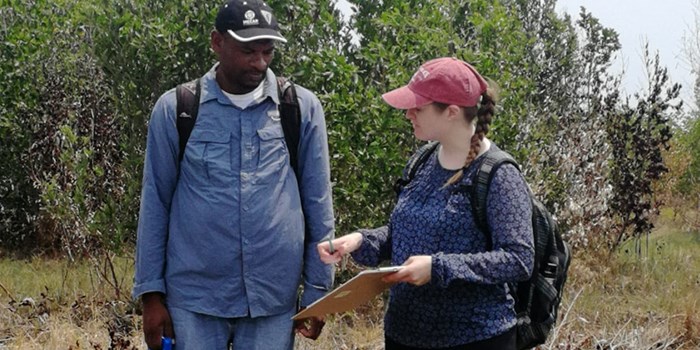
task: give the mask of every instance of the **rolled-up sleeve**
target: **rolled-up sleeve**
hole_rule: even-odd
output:
[[[323,296],[333,285],[333,266],[323,263],[320,259],[316,248],[317,244],[325,239],[334,237],[334,218],[332,206],[332,191],[330,179],[330,170],[327,131],[323,110],[317,97],[307,90],[301,87],[297,87],[301,102],[302,122],[299,150],[300,191],[305,219],[306,236],[305,240],[303,278],[304,290],[301,302],[303,306],[307,306]]]
[[[166,246],[168,235],[170,208],[177,180],[178,144],[178,137],[174,114],[174,94],[172,90],[160,97],[154,107],[149,123],[143,177],[140,208],[137,232],[136,259],[134,285],[132,294],[135,299],[147,292],[166,292],[164,277]]]

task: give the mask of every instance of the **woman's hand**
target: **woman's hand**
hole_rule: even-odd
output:
[[[418,256],[412,256],[407,259],[402,266],[404,267],[397,272],[388,275],[383,278],[383,282],[392,283],[404,282],[419,286],[426,284],[431,280],[432,266],[432,257],[427,255],[422,255]]]
[[[361,246],[363,238],[362,234],[358,232],[354,232],[335,239],[329,242],[328,240],[322,242],[317,245],[317,249],[321,260],[327,264],[332,264],[341,261],[343,255],[349,254],[357,249]]]

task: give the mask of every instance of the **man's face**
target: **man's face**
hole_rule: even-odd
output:
[[[239,42],[226,33],[221,33],[216,30],[212,32],[212,49],[217,53],[220,64],[217,73],[217,81],[223,90],[235,94],[241,94],[249,92],[256,88],[265,78],[267,69],[274,55],[274,41],[270,40],[258,40],[250,42]]]

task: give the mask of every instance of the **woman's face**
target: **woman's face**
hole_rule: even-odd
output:
[[[414,134],[417,139],[424,141],[435,140],[439,140],[441,136],[445,133],[445,130],[449,125],[446,115],[445,116],[447,109],[442,110],[431,104],[420,107],[406,110],[406,118],[411,122],[414,129]]]

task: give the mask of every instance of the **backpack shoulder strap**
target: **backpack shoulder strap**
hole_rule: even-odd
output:
[[[514,164],[519,170],[519,166],[512,156],[506,152],[499,149],[494,149],[487,152],[481,156],[485,157],[476,172],[473,179],[471,189],[471,195],[472,213],[478,227],[484,232],[491,233],[488,226],[486,209],[489,187],[497,169],[502,165],[506,163]],[[491,235],[487,235],[489,241],[487,245],[491,246]]]
[[[295,86],[294,83],[284,77],[277,77],[277,83],[280,102],[279,109],[282,127],[290,158],[290,164],[298,177],[299,176],[298,163],[298,152],[300,140],[301,118],[301,113]]]
[[[420,168],[435,150],[439,144],[438,142],[431,142],[422,146],[412,155],[404,169],[402,177],[395,182],[394,186],[394,190],[397,196],[398,196],[404,187],[411,182]]]
[[[197,118],[201,93],[201,87],[199,78],[186,83],[180,84],[176,87],[176,122],[179,138],[179,161],[181,162],[184,156],[184,152],[189,138]]]
[[[533,227],[535,250],[535,260],[538,267],[540,262],[544,262],[545,255],[553,254],[556,249],[557,239],[555,236],[558,235],[558,229],[556,220],[554,220],[544,204],[540,201],[533,197],[532,199],[533,221]],[[540,232],[547,233],[552,233],[550,234],[537,234]]]

